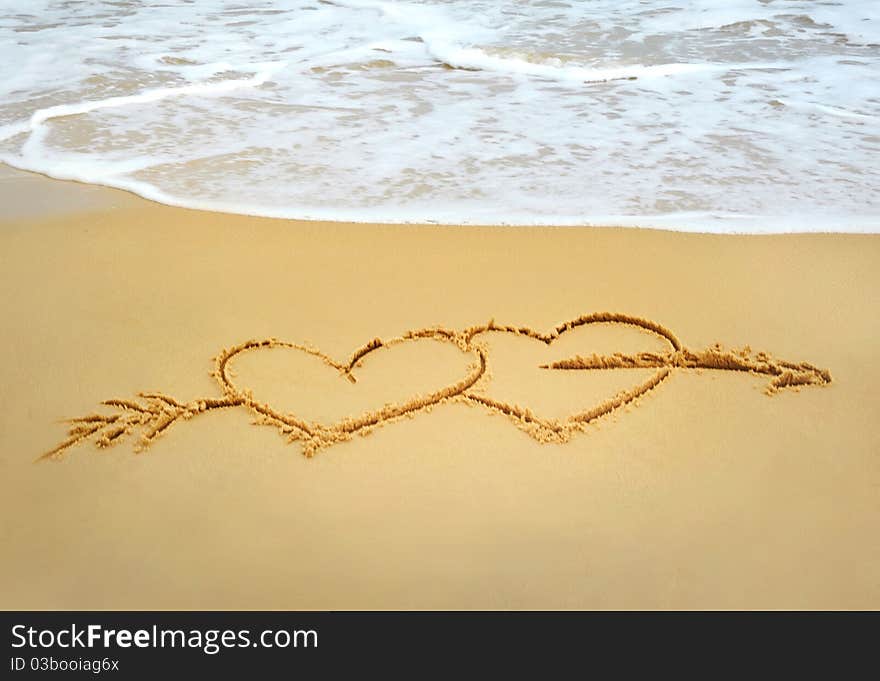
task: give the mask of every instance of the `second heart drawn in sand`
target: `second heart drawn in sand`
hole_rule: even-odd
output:
[[[109,447],[139,432],[138,450],[146,449],[175,423],[211,411],[235,407],[247,408],[255,417],[255,424],[274,426],[291,441],[302,441],[304,454],[311,456],[321,449],[372,431],[375,427],[426,411],[445,401],[462,401],[508,417],[521,429],[540,442],[565,442],[591,423],[639,399],[667,379],[675,369],[701,369],[742,372],[771,377],[766,391],[769,395],[783,389],[831,383],[831,374],[808,363],[777,360],[765,353],[752,353],[751,349],[726,350],[717,344],[699,352],[686,349],[669,329],[653,321],[619,313],[600,312],[582,316],[543,332],[530,328],[489,323],[460,330],[437,327],[418,329],[386,341],[376,338],[355,351],[347,361],[340,362],[311,347],[274,339],[252,340],[222,351],[215,359],[214,375],[223,395],[183,402],[163,393],[140,393],[137,400],[111,399],[102,403],[116,411],[69,419],[68,438],[39,459],[58,458],[75,445],[91,439],[99,448]],[[296,357],[316,359],[337,372],[337,378],[356,384],[359,371],[367,372],[379,355],[395,348],[425,346],[433,342],[445,346],[446,365],[435,355],[421,359],[423,369],[445,366],[438,371],[398,369],[399,378],[411,386],[416,377],[428,382],[428,391],[421,393],[402,387],[405,396],[398,402],[387,402],[381,407],[362,408],[358,415],[324,420],[306,417],[308,400],[292,411],[278,406],[276,395],[272,404],[255,395],[253,387],[239,387],[234,374],[233,362],[262,351],[281,349],[294,352]],[[640,370],[647,375],[593,404],[571,404],[562,418],[539,414],[532,408],[492,394],[489,346],[493,336],[517,338],[549,347],[573,331],[597,325],[616,325],[640,331],[660,347],[654,350],[570,356],[541,364],[539,369],[550,371],[606,373],[610,370]],[[446,369],[451,373],[440,380]]]
[[[599,313],[580,317],[543,332],[527,327],[504,326],[491,321],[486,325],[473,327],[465,332],[467,347],[483,347],[489,358],[487,375],[464,393],[462,397],[493,412],[507,416],[522,430],[540,442],[565,442],[587,425],[645,395],[668,377],[671,367],[665,365],[656,367],[643,361],[646,356],[659,356],[680,350],[680,344],[671,332],[646,320],[622,314]],[[548,376],[548,369],[558,369],[547,355],[566,339],[584,345],[587,340],[593,348],[604,343],[597,333],[585,338],[584,330],[608,329],[636,331],[625,338],[616,332],[613,342],[635,341],[635,347],[644,348],[649,342],[659,348],[630,354],[613,353],[591,355],[604,358],[608,369],[628,369],[632,371],[587,371],[577,372],[577,376]],[[575,379],[578,385],[576,402],[569,397],[555,410],[546,404],[543,393],[554,390],[553,380]],[[499,371],[499,365],[504,358],[504,349],[523,366]],[[513,395],[509,387],[495,383],[519,384],[520,389]],[[614,361],[624,356],[635,358],[632,362]],[[512,371],[516,371],[515,381],[504,381]],[[527,370],[533,366],[532,381],[528,380]],[[561,393],[570,397],[573,391],[562,388]],[[571,374],[576,372],[552,372]]]

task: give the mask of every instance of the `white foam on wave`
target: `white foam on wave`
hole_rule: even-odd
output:
[[[51,164],[49,169],[37,170],[32,166],[12,160],[4,160],[8,165],[23,170],[38,172],[54,179],[77,181],[127,191],[154,202],[181,208],[267,218],[364,224],[425,224],[459,226],[553,226],[562,228],[593,227],[626,227],[700,233],[753,235],[791,233],[875,233],[879,231],[877,219],[872,216],[839,214],[819,215],[750,215],[700,211],[644,215],[592,215],[588,220],[582,215],[555,214],[551,222],[533,212],[516,212],[488,208],[485,204],[435,205],[417,213],[410,209],[323,207],[270,208],[265,205],[184,197],[168,193],[151,184],[126,178],[125,170],[143,167],[143,160],[132,159],[126,168],[102,167],[88,169],[81,163],[67,164],[63,163]]]
[[[679,76],[696,73],[727,71],[732,70],[730,65],[714,64],[674,63],[651,65],[635,65],[612,68],[594,68],[543,63],[512,57],[499,57],[477,48],[464,48],[436,41],[427,46],[430,54],[443,63],[453,67],[468,70],[486,70],[502,73],[537,77],[580,85],[580,84],[601,83],[617,80]],[[740,64],[732,66],[738,69],[769,69],[786,67],[770,64]]]
[[[168,98],[189,95],[213,95],[225,93],[244,87],[256,87],[268,81],[272,74],[284,66],[285,62],[240,66],[239,70],[255,70],[254,75],[248,78],[215,81],[170,87],[150,89],[136,94],[120,96],[99,100],[88,100],[71,104],[61,104],[34,111],[26,122],[22,121],[0,127],[0,142],[28,131],[30,135],[20,150],[22,157],[39,154],[38,148],[45,135],[45,123],[54,119],[85,114],[98,110],[158,102]]]
[[[478,0],[405,2],[283,0],[263,9],[220,0],[165,6],[36,3],[13,0],[0,20],[0,55],[10,67],[0,78],[0,161],[47,175],[119,187],[173,205],[275,217],[468,224],[617,224],[721,232],[880,230],[880,140],[875,123],[880,119],[880,20],[876,3],[851,0],[842,11],[800,0],[778,3],[708,1],[703,3],[615,1],[524,3]]]

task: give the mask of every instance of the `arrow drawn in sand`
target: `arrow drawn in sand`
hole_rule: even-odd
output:
[[[529,327],[504,326],[493,322],[457,331],[440,327],[418,329],[386,341],[376,338],[356,350],[346,362],[339,362],[313,348],[276,339],[252,340],[224,350],[216,357],[213,375],[223,395],[182,402],[161,392],[139,393],[138,399],[108,399],[101,404],[114,410],[108,414],[95,413],[69,420],[68,437],[37,460],[56,459],[75,446],[91,440],[99,449],[109,447],[137,434],[136,450],[143,451],[175,424],[209,412],[227,408],[245,408],[255,416],[255,425],[271,425],[291,442],[300,441],[307,456],[357,435],[366,435],[378,426],[431,410],[434,405],[451,401],[463,402],[507,417],[538,442],[566,442],[597,420],[639,399],[665,381],[676,370],[708,370],[744,373],[769,378],[766,394],[809,386],[823,386],[832,382],[830,372],[805,362],[798,363],[777,359],[764,352],[753,353],[749,347],[738,350],[725,350],[719,343],[699,352],[686,349],[669,329],[653,321],[619,313],[602,312],[585,315],[542,333]],[[453,344],[469,359],[466,372],[426,395],[414,395],[400,403],[392,403],[331,424],[319,423],[285,412],[255,398],[250,389],[237,387],[231,378],[230,364],[243,353],[281,347],[315,356],[349,382],[357,384],[355,372],[380,348],[392,349],[402,344],[426,339]],[[572,329],[595,324],[618,324],[633,327],[663,340],[670,348],[665,352],[653,352],[580,355],[540,365],[542,369],[564,371],[599,371],[633,369],[657,369],[649,379],[594,406],[561,419],[541,418],[528,407],[489,398],[481,388],[491,380],[487,368],[492,357],[481,340],[482,334],[501,333],[527,337],[548,345]]]

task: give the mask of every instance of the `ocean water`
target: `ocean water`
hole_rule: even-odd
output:
[[[112,1],[0,0],[0,162],[52,176],[123,188],[164,203],[257,215],[361,221],[586,225],[615,224],[717,232],[880,231],[880,0],[440,0]]]

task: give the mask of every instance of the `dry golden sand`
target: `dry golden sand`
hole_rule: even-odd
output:
[[[0,225],[0,277],[3,283],[0,454],[2,473],[0,608],[259,608],[880,607],[880,432],[876,412],[880,237],[848,235],[728,237],[620,229],[469,228],[296,223],[171,209],[127,195],[6,172],[0,185],[8,219]],[[33,462],[67,438],[74,438],[55,461]],[[609,309],[624,317],[583,317]]]

